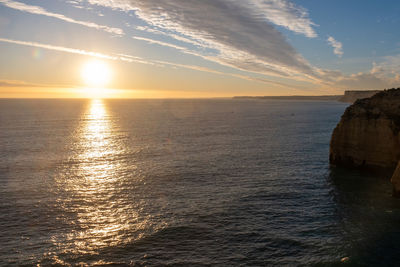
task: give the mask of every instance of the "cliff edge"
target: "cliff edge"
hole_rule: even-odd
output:
[[[389,168],[394,169],[400,158],[400,141],[399,137],[400,125],[400,88],[382,91],[369,98],[360,99],[346,109],[339,123],[334,130],[332,136],[330,146],[330,162],[335,165],[346,165],[358,167],[365,166]]]
[[[400,159],[400,88],[385,90],[377,93],[370,98],[360,99],[346,109],[340,121],[333,132],[330,144],[330,163],[334,165],[357,167],[379,167],[394,170],[398,164]],[[395,190],[395,194],[400,195],[400,166],[391,179]]]

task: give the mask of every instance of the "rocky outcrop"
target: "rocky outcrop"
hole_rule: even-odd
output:
[[[350,103],[354,103],[356,100],[370,97],[381,91],[377,90],[362,90],[346,90],[343,96],[339,98],[339,101],[344,102]]]
[[[391,181],[393,185],[393,195],[400,198],[400,93],[400,88],[382,91],[369,98],[357,100],[354,104],[348,107],[333,132],[330,145],[330,164],[337,165],[355,167],[378,167],[395,170],[392,176]]]
[[[400,159],[400,138],[399,134],[400,128],[400,88],[382,91],[369,98],[357,100],[354,104],[348,107],[333,132],[330,145],[330,164],[337,165],[356,167],[380,167],[390,169],[395,169]]]

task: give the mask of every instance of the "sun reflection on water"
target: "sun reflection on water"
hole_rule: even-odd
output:
[[[112,137],[113,127],[105,106],[102,100],[96,99],[91,102],[88,114],[85,114],[85,124],[81,133],[81,137],[82,153],[77,157],[81,163],[78,175],[82,180],[74,182],[74,189],[82,200],[81,206],[77,215],[77,221],[88,229],[82,229],[78,236],[73,235],[77,248],[87,251],[88,247],[94,249],[98,247],[113,245],[120,243],[118,232],[123,230],[129,228],[123,214],[118,208],[119,203],[115,203],[112,199],[118,179],[115,173],[117,167],[115,157],[118,153],[117,150],[120,144]]]
[[[139,223],[137,207],[132,205],[127,194],[122,194],[124,179],[124,171],[132,170],[132,166],[127,166],[123,156],[126,152],[126,148],[122,142],[123,138],[112,116],[108,111],[103,100],[93,99],[81,119],[81,124],[76,133],[76,142],[74,149],[75,153],[71,160],[73,162],[60,183],[68,195],[63,197],[62,204],[65,213],[74,213],[74,220],[71,224],[74,229],[65,237],[70,246],[65,249],[80,254],[97,253],[100,248],[115,246],[129,241],[133,238],[139,238],[134,236],[135,232],[140,233],[140,229],[144,227],[147,222],[142,218]]]

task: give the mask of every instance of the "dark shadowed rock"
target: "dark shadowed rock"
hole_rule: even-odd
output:
[[[392,185],[393,183],[393,196],[400,198],[400,161],[396,168],[393,174],[391,180]]]
[[[400,159],[400,138],[399,134],[400,128],[400,88],[382,91],[369,98],[357,100],[354,104],[348,107],[333,132],[330,145],[330,164],[337,165],[355,167],[379,167],[387,169],[395,169]],[[394,177],[393,181],[399,181],[393,184],[398,185],[400,191],[400,168],[399,170],[398,179]]]

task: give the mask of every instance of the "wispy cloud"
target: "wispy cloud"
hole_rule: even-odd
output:
[[[195,40],[176,34],[172,33],[164,32],[158,29],[147,26],[138,26],[134,28],[137,30],[138,30],[153,34],[165,36],[167,36],[177,41],[192,45],[196,46],[197,47],[202,47],[203,45]]]
[[[297,33],[302,34],[310,38],[317,37],[317,34],[313,28],[314,24],[309,17],[308,11],[304,8],[286,0],[250,0],[242,2],[246,5],[254,5],[255,10],[259,10],[259,14],[265,18],[269,21],[277,25],[282,26],[292,31]]]
[[[144,41],[151,44],[156,44],[162,46],[164,46],[184,51],[187,50],[185,47],[180,46],[169,43],[156,40],[148,38],[135,36],[134,35],[133,39]]]
[[[89,56],[106,59],[113,60],[115,60],[120,59],[116,56],[113,56],[105,54],[79,49],[71,48],[40,43],[34,42],[15,40],[10,39],[0,38],[0,42],[2,42],[20,45],[34,47],[50,50],[69,53],[82,55]]]
[[[342,57],[343,55],[343,48],[342,43],[336,40],[331,36],[330,35],[327,39],[327,41],[334,49],[333,51],[336,56]]]
[[[324,84],[331,88],[342,89],[346,90],[350,88],[357,90],[362,90],[379,89],[396,87],[400,87],[400,55],[395,56],[385,57],[380,59],[380,63],[373,63],[371,69],[365,72],[360,72],[346,75],[339,71],[330,71],[328,70],[322,71],[321,76],[322,75],[324,80]]]
[[[100,25],[92,22],[76,20],[61,14],[55,13],[50,12],[39,6],[29,5],[20,2],[9,0],[0,0],[0,3],[7,7],[24,12],[30,13],[32,14],[41,15],[54,18],[65,21],[71,23],[81,25],[87,27],[105,31],[111,33],[119,35],[123,35],[124,34],[123,30],[119,28],[115,28],[103,25]]]
[[[0,38],[0,42],[40,48],[50,50],[67,53],[94,57],[103,59],[123,61],[131,63],[137,63],[157,66],[162,67],[166,65],[178,68],[183,68],[191,70],[204,72],[211,73],[219,75],[229,76],[247,80],[260,82],[268,84],[280,86],[284,86],[283,83],[275,82],[244,75],[217,71],[209,68],[193,65],[182,64],[158,60],[147,60],[141,57],[124,54],[107,54],[79,49],[52,45],[34,42],[15,40],[10,39]],[[6,86],[10,87],[25,86],[24,84],[16,82],[1,83],[0,80],[0,86]],[[288,85],[284,85],[287,87]]]
[[[400,55],[395,56],[391,56],[383,57],[381,63],[373,63],[371,70],[368,72],[362,72],[350,75],[351,76],[344,77],[338,81],[338,84],[345,86],[349,88],[360,89],[379,89],[395,87],[400,87]]]
[[[74,48],[59,46],[54,45],[35,42],[9,39],[4,38],[0,38],[0,42],[2,42],[19,45],[40,48],[55,51],[86,56],[94,57],[102,59],[113,60],[123,61],[132,63],[136,63],[161,66],[160,64],[155,61],[147,60],[143,58],[135,56],[123,54],[108,54]]]
[[[245,71],[255,72],[261,74],[288,77],[295,79],[319,80],[318,70],[312,66],[288,43],[286,39],[272,24],[275,24],[309,37],[317,36],[312,27],[313,25],[306,10],[288,1],[264,0],[245,0],[241,1],[225,0],[204,0],[200,1],[190,0],[185,1],[177,0],[167,0],[163,1],[153,0],[89,0],[89,3],[127,11],[132,11],[150,27],[163,32],[173,38],[179,36],[201,47],[191,52],[214,62]],[[206,54],[200,54],[200,50],[215,51],[214,55]]]
[[[277,82],[257,77],[250,76],[241,74],[224,72],[219,71],[204,67],[193,65],[188,65],[168,62],[156,60],[155,62],[161,64],[169,65],[175,67],[189,69],[197,71],[206,72],[220,75],[229,76],[245,80],[252,81],[260,82],[262,83],[285,88],[293,87],[297,88],[299,86],[295,86],[287,84],[281,82]]]
[[[23,81],[13,80],[0,80],[0,87],[47,87],[49,86],[44,84],[28,83]]]

